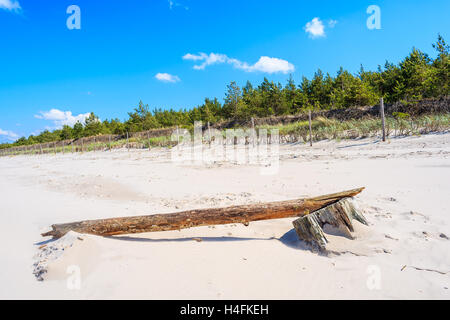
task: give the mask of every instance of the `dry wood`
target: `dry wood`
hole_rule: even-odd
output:
[[[352,222],[353,218],[363,224],[368,225],[368,224],[364,216],[358,212],[348,198],[345,198],[324,208],[320,209],[309,215],[298,219],[293,222],[294,227],[300,239],[316,246],[321,250],[325,250],[328,241],[322,229],[327,224],[338,230],[344,235],[352,239],[353,239],[352,233],[354,229]]]
[[[382,141],[384,142],[386,141],[386,137],[385,120],[385,116],[384,101],[383,97],[381,97],[380,102],[380,111],[382,122]]]
[[[70,231],[105,236],[162,231],[178,230],[193,227],[240,223],[247,225],[250,221],[255,221],[303,216],[334,203],[342,199],[355,196],[364,190],[364,188],[361,188],[324,196],[286,201],[235,206],[224,208],[217,208],[196,210],[167,214],[160,214],[145,216],[129,217],[95,220],[53,225],[52,231],[42,234],[42,236],[51,236],[55,238],[60,238]]]
[[[310,141],[310,145],[312,148],[313,144],[312,131],[312,117],[311,110],[309,110],[309,115],[308,113],[309,121],[309,125]]]

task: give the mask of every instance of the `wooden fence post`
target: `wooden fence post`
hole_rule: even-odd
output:
[[[309,110],[309,123],[310,139],[310,144],[311,148],[313,146],[312,133],[312,117],[311,110]]]
[[[209,120],[207,123],[208,129],[209,142],[209,146],[211,149],[212,139],[210,125],[210,124]]]
[[[384,101],[383,97],[381,97],[380,102],[380,110],[382,122],[382,141],[385,142],[386,140],[385,123],[385,114],[384,105]]]
[[[254,119],[252,116],[251,120],[252,126],[252,142],[254,148],[255,146],[255,138],[257,137],[257,133],[256,132]]]

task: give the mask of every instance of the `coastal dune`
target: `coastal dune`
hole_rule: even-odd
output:
[[[390,139],[386,144],[374,138],[365,139],[317,142],[313,147],[303,144],[280,145],[280,161],[278,174],[261,176],[258,165],[223,163],[204,165],[172,164],[168,149],[136,150],[77,154],[5,157],[0,159],[0,181],[2,232],[0,236],[0,298],[126,299],[450,299],[450,214],[450,133]],[[355,222],[355,240],[327,233],[329,254],[319,254],[297,239],[291,219],[252,222],[249,226],[229,225],[193,228],[179,231],[159,232],[107,237],[70,233],[56,241],[39,236],[53,224],[84,220],[174,212],[195,209],[294,199],[332,193],[362,186],[367,188],[353,200],[369,222],[369,227]]]

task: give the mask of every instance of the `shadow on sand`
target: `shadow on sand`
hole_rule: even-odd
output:
[[[129,236],[108,236],[104,238],[113,240],[134,242],[153,243],[187,242],[197,241],[202,242],[228,242],[251,241],[278,241],[290,248],[298,250],[309,251],[312,249],[308,244],[303,241],[299,240],[297,235],[295,229],[292,229],[279,238],[273,237],[264,238],[252,237],[234,237],[230,236],[214,237],[192,237],[157,239],[145,238]],[[57,240],[53,239],[49,239],[41,242],[35,243],[36,246],[40,246],[49,244]]]
[[[299,239],[296,233],[295,229],[292,229],[279,238],[273,237],[264,238],[252,237],[234,237],[230,236],[214,237],[188,237],[168,239],[158,239],[144,238],[128,236],[120,236],[106,237],[110,239],[122,241],[141,242],[150,242],[154,243],[169,242],[191,242],[197,240],[203,242],[227,242],[250,241],[279,241],[283,244],[290,248],[301,250],[311,250],[310,246]]]

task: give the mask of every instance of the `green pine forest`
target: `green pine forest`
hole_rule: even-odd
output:
[[[310,80],[304,76],[298,85],[291,76],[284,85],[266,79],[257,87],[248,82],[241,88],[233,81],[227,86],[223,103],[216,98],[212,99],[206,98],[202,105],[189,109],[178,110],[168,109],[152,109],[141,101],[133,111],[128,113],[128,119],[124,121],[116,119],[102,121],[93,113],[82,123],[78,122],[73,127],[67,126],[51,132],[46,130],[35,136],[23,137],[12,143],[0,144],[0,149],[16,146],[28,145],[107,134],[122,134],[176,126],[191,127],[195,121],[209,122],[213,124],[225,120],[247,120],[253,117],[279,116],[297,114],[306,110],[324,110],[376,105],[382,96],[387,103],[415,101],[427,98],[436,98],[449,95],[450,63],[450,48],[440,34],[433,47],[436,51],[434,58],[415,48],[401,61],[397,64],[386,61],[384,65],[380,65],[376,71],[366,71],[362,65],[358,74],[352,74],[341,67],[335,76],[323,72],[319,69]]]

